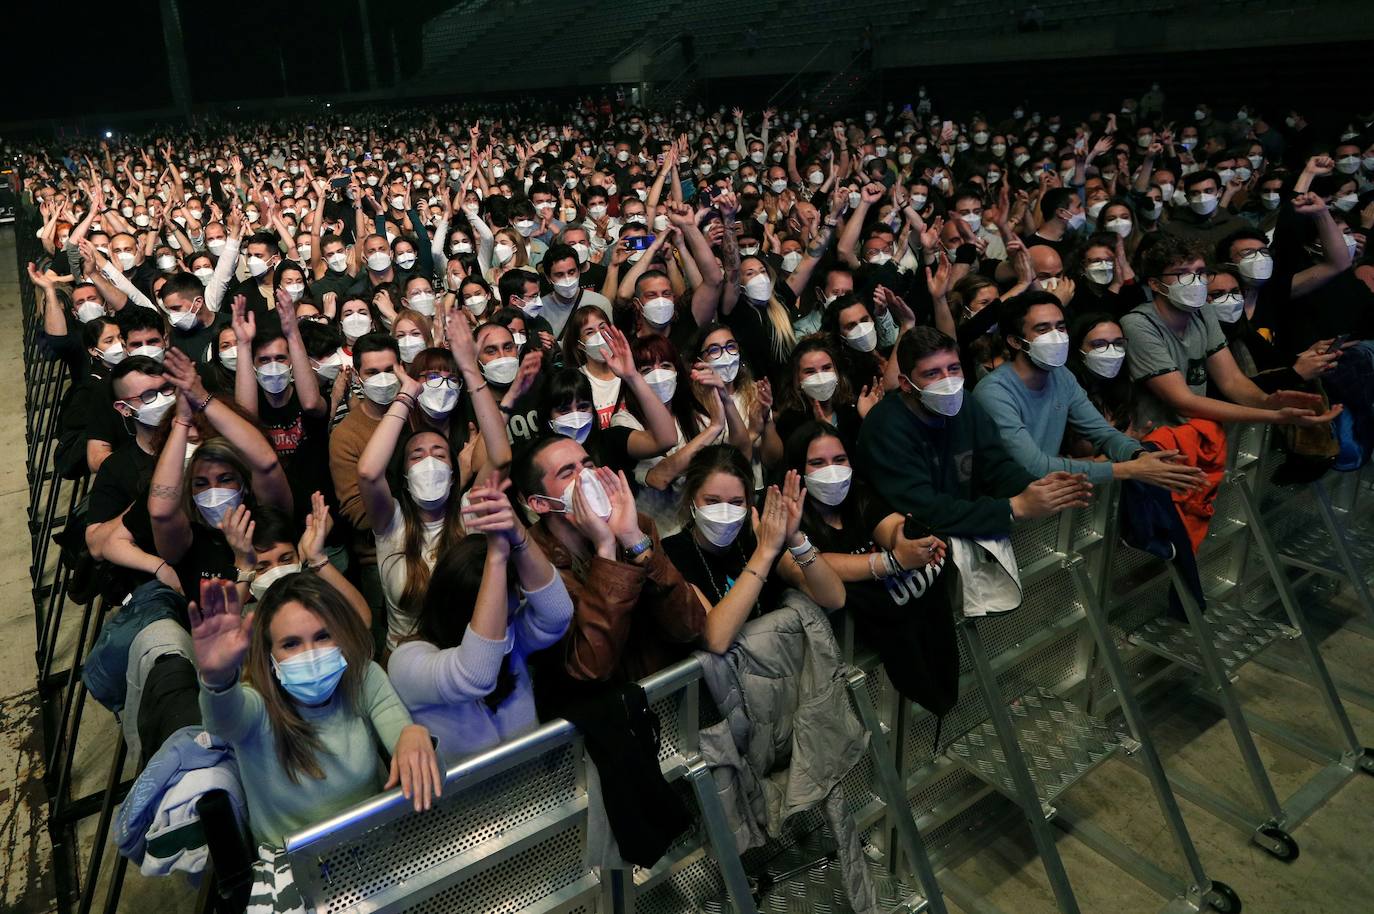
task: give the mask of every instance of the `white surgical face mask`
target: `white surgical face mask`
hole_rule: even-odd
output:
[[[117,365],[127,357],[127,353],[122,344],[117,341],[105,349],[100,351],[102,361],[109,366]]]
[[[804,476],[808,496],[825,505],[832,506],[841,504],[846,497],[851,486],[853,472],[851,467],[841,464],[830,464]]]
[[[519,360],[512,356],[503,356],[482,364],[481,369],[484,377],[491,383],[503,386],[511,384],[516,378],[519,367]]]
[[[147,344],[136,347],[128,352],[130,356],[140,355],[149,357],[160,363],[164,361],[165,351],[164,347]]]
[[[578,292],[580,285],[580,277],[576,274],[566,277],[553,283],[554,288],[558,295],[565,299],[573,298]]]
[[[1343,212],[1347,212],[1355,208],[1358,203],[1358,195],[1353,193],[1338,196],[1333,199],[1332,206],[1337,210]]]
[[[134,253],[126,251],[121,251],[116,254],[122,271],[127,271],[131,269],[135,266],[136,258]]]
[[[213,269],[206,267],[201,267],[192,272],[203,284],[208,284],[213,277],[214,273]]]
[[[414,266],[417,259],[416,253],[407,251],[396,255],[396,263],[403,269],[409,269]]]
[[[423,336],[415,335],[407,335],[397,339],[402,361],[407,364],[413,361],[416,355],[426,347],[426,341]]]
[[[97,299],[88,299],[78,306],[76,313],[79,321],[83,323],[89,322],[105,314],[105,309],[103,303]]]
[[[250,255],[248,259],[248,266],[250,274],[255,278],[260,277],[269,271],[270,267],[266,260],[256,255]]]
[[[962,406],[964,379],[960,376],[947,376],[919,389],[918,393],[923,406],[932,412],[947,417],[952,417],[958,413]]]
[[[452,469],[450,465],[436,456],[428,456],[409,467],[406,472],[407,489],[411,497],[419,507],[425,510],[434,510],[445,504],[449,497],[452,480]]]
[[[435,296],[433,292],[425,291],[419,291],[412,293],[408,301],[411,308],[419,313],[428,317],[432,317],[435,313]]]
[[[383,272],[391,266],[392,260],[390,254],[385,251],[375,251],[367,256],[366,261],[368,268],[374,272]]]
[[[1050,370],[1064,366],[1067,359],[1070,341],[1067,332],[1056,329],[1039,335],[1028,343],[1030,360],[1043,369]]]
[[[1090,350],[1083,355],[1084,363],[1094,374],[1105,379],[1115,378],[1119,373],[1123,364],[1125,356],[1125,351],[1123,347],[1109,346],[1102,350]]]
[[[675,304],[673,300],[664,296],[658,296],[642,301],[642,313],[646,322],[661,328],[671,322],[675,312]]]
[[[582,346],[589,360],[602,363],[606,361],[609,348],[607,341],[601,332],[597,331],[583,341]]]
[[[1206,302],[1207,290],[1205,284],[1195,281],[1186,285],[1176,282],[1167,286],[1167,297],[1170,303],[1176,307],[1188,311],[1195,311],[1201,309]]]
[[[664,404],[672,400],[676,390],[678,376],[676,370],[661,368],[657,368],[643,374],[645,381]]]
[[[1191,195],[1189,199],[1189,206],[1195,213],[1205,216],[1212,214],[1216,210],[1218,203],[1218,195],[1209,193],[1200,193],[1195,195]]]
[[[498,264],[503,265],[511,259],[515,251],[513,246],[505,242],[499,242],[494,245],[493,254]]]
[[[772,282],[767,273],[759,273],[748,280],[744,285],[745,295],[753,301],[760,302],[768,301],[771,297],[772,291]]]
[[[1122,237],[1128,236],[1132,230],[1132,223],[1130,219],[1126,218],[1118,218],[1108,220],[1103,227],[1108,231],[1113,232]]]
[[[1265,192],[1260,195],[1262,203],[1266,210],[1272,211],[1279,208],[1281,201],[1281,197],[1279,193],[1275,192]]]
[[[1273,268],[1273,259],[1271,255],[1257,251],[1251,251],[1240,258],[1237,267],[1243,278],[1255,283],[1263,282],[1272,276]]]
[[[1231,324],[1237,322],[1243,314],[1244,306],[1244,295],[1238,291],[1231,291],[1209,302],[1219,322]]]
[[[552,417],[550,421],[550,428],[559,435],[573,439],[579,443],[583,443],[589,435],[594,416],[591,412],[574,411],[562,415]]]
[[[801,390],[813,399],[820,402],[828,401],[834,393],[838,383],[838,375],[833,371],[822,371],[806,377],[800,383]]]
[[[1100,285],[1108,285],[1114,277],[1114,264],[1110,261],[1097,261],[1088,263],[1084,269],[1086,276],[1093,282]]]
[[[331,381],[337,377],[344,362],[344,358],[341,352],[337,351],[314,364],[314,369],[321,378]]]
[[[224,517],[242,502],[243,490],[213,487],[205,489],[193,496],[193,500],[206,523],[213,528],[219,529]]]
[[[874,321],[861,321],[843,335],[846,344],[861,352],[872,352],[876,347],[877,341],[876,327]]]
[[[719,503],[703,506],[694,506],[692,510],[695,526],[707,541],[718,547],[728,546],[737,538],[748,515],[748,509],[743,506],[726,503]]]
[[[728,384],[733,382],[737,376],[740,363],[740,356],[736,353],[724,353],[707,363],[719,375],[722,381]]]
[[[197,322],[197,310],[187,309],[168,313],[168,320],[174,328],[184,331],[191,329]]]
[[[372,320],[369,314],[365,312],[354,312],[344,316],[341,320],[341,327],[347,337],[351,340],[356,339],[372,330]]]
[[[303,295],[305,288],[304,283],[293,283],[289,284],[284,284],[284,288],[293,303],[299,301]]]
[[[1335,162],[1336,171],[1342,174],[1353,174],[1359,170],[1361,162],[1360,157],[1355,155],[1350,155],[1341,158]]]
[[[254,598],[260,601],[275,582],[283,578],[301,571],[301,563],[295,562],[276,566],[259,574],[250,582],[249,589]]]
[[[218,257],[223,250],[226,244],[226,240],[221,238],[215,238],[206,240],[206,246],[211,254]]]
[[[781,264],[784,271],[790,273],[796,270],[802,259],[802,255],[800,251],[791,251],[784,254],[781,259]]]
[[[170,272],[176,267],[176,258],[171,255],[160,255],[156,261],[158,269],[164,272]]]
[[[487,308],[488,304],[488,297],[484,294],[480,293],[468,296],[463,299],[464,307],[475,316],[481,316]]]
[[[387,406],[393,401],[400,388],[400,383],[395,374],[391,372],[382,372],[365,380],[362,385],[363,393],[368,400],[379,406]]]

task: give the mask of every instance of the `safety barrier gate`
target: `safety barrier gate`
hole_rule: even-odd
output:
[[[1281,858],[1296,854],[1295,828],[1354,772],[1372,767],[1343,713],[1342,700],[1374,707],[1370,685],[1330,676],[1316,651],[1317,637],[1336,627],[1374,638],[1374,521],[1355,512],[1369,488],[1361,475],[1332,476],[1303,488],[1273,484],[1281,457],[1262,428],[1233,428],[1230,466],[1199,566],[1207,595],[1206,612],[1187,604],[1191,625],[1161,621],[1171,578],[1167,564],[1118,544],[1115,487],[1100,490],[1092,508],[1017,527],[1013,536],[1026,596],[1020,610],[960,627],[961,700],[941,721],[897,696],[870,654],[855,646],[850,622],[836,616],[855,706],[873,738],[868,757],[845,779],[845,798],[860,825],[884,911],[944,911],[940,887],[967,911],[994,911],[949,869],[1019,811],[1027,816],[1062,911],[1077,910],[1047,822],[1082,839],[1168,900],[1167,910],[1230,909],[1231,896],[1196,860],[1172,794],[1186,795]],[[726,852],[694,742],[700,714],[694,665],[688,662],[645,683],[665,724],[664,769],[693,800],[698,825],[652,869],[601,873],[585,865],[586,791],[579,741],[563,721],[454,767],[442,807],[415,818],[388,794],[292,838],[291,857],[317,911],[744,911],[844,911],[819,814],[798,815],[782,838],[739,859]],[[24,322],[26,422],[38,676],[58,910],[89,912],[102,885],[105,912],[119,911],[125,860],[105,869],[110,821],[130,782],[120,728],[100,785],[78,796],[72,785],[95,773],[75,769],[86,698],[79,671],[108,609],[95,599],[73,612],[67,596],[73,568],[51,544],[86,496],[88,479],[64,480],[52,470],[59,406],[68,382],[60,365],[37,354],[42,307],[22,268],[37,257],[31,212],[16,227]],[[1178,875],[1132,853],[1076,814],[1064,792],[1115,753],[1146,772],[1188,871]],[[1223,710],[1259,800],[1258,811],[1243,809],[1158,764],[1147,730],[1182,702],[1200,699]],[[1242,706],[1228,685],[1252,659],[1318,690],[1336,737],[1325,742],[1290,731]],[[1254,736],[1287,746],[1322,766],[1293,797],[1278,799],[1254,751]],[[1069,731],[1074,752],[1042,752],[1025,737]],[[230,910],[211,877],[201,891],[200,910]],[[94,816],[92,853],[81,861],[76,828]]]

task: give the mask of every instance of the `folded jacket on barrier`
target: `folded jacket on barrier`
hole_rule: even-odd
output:
[[[1366,462],[1374,446],[1374,371],[1374,343],[1362,341],[1344,351],[1331,370],[1322,375],[1321,382],[1331,401],[1343,405],[1344,411],[1339,420],[1339,430],[1342,438],[1340,459],[1336,468],[1346,471],[1357,469]]]
[[[1172,498],[1179,511],[1195,552],[1206,537],[1215,508],[1215,501],[1221,480],[1224,476],[1227,456],[1227,443],[1225,430],[1220,424],[1210,420],[1193,418],[1181,425],[1160,427],[1151,432],[1141,441],[1155,444],[1166,450],[1177,450],[1188,465],[1201,469],[1206,477],[1206,485],[1202,489],[1173,493]]]
[[[228,744],[199,727],[185,727],[172,734],[151,757],[122,804],[115,825],[115,838],[120,854],[137,863],[145,875],[165,875],[175,871],[197,874],[202,872],[209,856],[195,803],[210,790],[225,790],[241,822],[246,819],[246,806],[235,757]]]
[[[1120,505],[1120,531],[1122,539],[1129,546],[1142,550],[1174,564],[1198,606],[1205,610],[1206,603],[1192,541],[1188,531],[1169,491],[1157,486],[1134,481],[1126,481],[1121,484]],[[1169,616],[1186,623],[1187,617],[1173,584],[1169,588]],[[1146,446],[1154,451],[1159,446],[1147,441]]]
[[[191,636],[176,619],[162,618],[148,624],[136,634],[129,646],[127,661],[125,704],[119,716],[129,754],[136,760],[142,760],[144,751],[150,754],[157,750],[167,735],[181,727],[200,723],[197,686],[194,673],[194,651]],[[164,661],[178,657],[184,659],[184,665],[191,668],[189,707],[185,707],[189,696],[176,694],[172,683],[177,682],[184,686],[184,670],[176,674]],[[145,718],[149,718],[156,733],[145,743],[141,733],[150,726],[139,722]],[[143,706],[149,685],[155,695],[148,695],[149,709]]]
[[[841,781],[867,750],[868,736],[850,706],[839,650],[828,618],[813,602],[795,590],[788,590],[780,607],[747,623],[730,649],[722,655],[698,651],[706,682],[724,720],[701,731],[701,754],[712,771],[739,853],[782,835],[784,822],[792,815],[819,806],[838,844],[838,861],[851,905],[857,914],[877,911],[876,895],[865,861],[858,827],[847,808]]]
[[[98,636],[82,668],[82,679],[92,696],[112,711],[119,713],[125,705],[127,685],[127,669],[130,646],[139,633],[150,624],[162,619],[180,620],[186,617],[186,601],[184,597],[156,580],[137,586],[117,612],[104,619]]]

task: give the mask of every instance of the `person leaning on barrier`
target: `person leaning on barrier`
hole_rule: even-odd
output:
[[[1013,358],[984,378],[975,388],[974,397],[997,426],[1007,453],[1031,474],[1041,476],[1055,470],[1083,474],[1096,486],[1116,479],[1132,479],[1179,491],[1195,488],[1203,482],[1202,470],[1175,462],[1177,451],[1149,451],[1135,439],[1116,430],[1102,417],[1065,364],[1071,344],[1060,299],[1049,292],[1029,291],[1002,304],[998,324]],[[1072,459],[1058,456],[1066,431],[1092,444],[1102,460]]]
[[[1121,323],[1127,339],[1127,362],[1132,380],[1141,386],[1138,408],[1138,425],[1174,426],[1192,418],[1226,422],[1252,422],[1316,426],[1331,422],[1341,411],[1339,405],[1324,414],[1316,414],[1323,401],[1318,394],[1287,390],[1265,393],[1241,371],[1231,353],[1213,310],[1206,307],[1209,280],[1213,277],[1199,249],[1175,238],[1162,237],[1148,247],[1141,267],[1155,298],[1122,316]],[[1209,382],[1225,399],[1208,396]]]
[[[525,506],[539,518],[530,533],[560,572],[574,603],[574,616],[557,663],[544,664],[551,675],[540,682],[641,679],[686,656],[699,640],[705,628],[705,610],[700,600],[664,552],[652,522],[638,514],[625,476],[595,465],[581,445],[568,437],[543,437],[515,454],[511,479]]]
[[[870,410],[859,436],[860,463],[880,495],[899,513],[910,515],[938,535],[1007,537],[1013,521],[1038,518],[1087,504],[1092,486],[1084,475],[1055,470],[1039,479],[1015,462],[1003,446],[996,425],[977,402],[963,397],[964,377],[955,341],[931,327],[918,327],[903,335],[895,351],[899,372],[899,391],[886,396]]]

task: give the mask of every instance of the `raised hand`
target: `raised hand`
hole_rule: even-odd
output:
[[[600,332],[607,344],[605,360],[607,366],[617,378],[623,380],[637,373],[629,343],[623,332],[609,324]]]
[[[306,519],[306,528],[298,544],[297,554],[306,565],[319,565],[325,558],[325,544],[333,525],[332,517],[322,494],[317,491],[311,497],[312,510]]]
[[[221,579],[201,580],[200,602],[189,603],[189,612],[196,663],[201,679],[213,689],[220,690],[230,685],[236,676],[250,644],[254,612],[242,616],[237,584]]]
[[[240,504],[226,514],[221,521],[220,528],[235,556],[237,566],[244,570],[251,569],[256,563],[257,559],[253,539],[255,523],[247,506]]]
[[[235,296],[231,303],[231,323],[237,342],[251,344],[255,336],[256,330],[255,314],[247,309],[247,301],[244,295],[240,294]]]
[[[756,506],[752,512],[752,520],[755,537],[759,547],[773,557],[780,554],[788,533],[788,516],[782,495],[777,486],[770,486],[766,493],[762,512]]]

